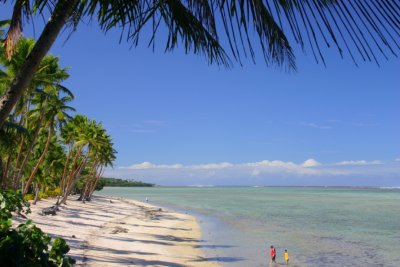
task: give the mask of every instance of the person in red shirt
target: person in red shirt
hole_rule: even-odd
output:
[[[270,248],[270,253],[271,261],[274,263],[276,263],[275,259],[276,257],[276,251],[274,247],[274,246],[271,245]]]

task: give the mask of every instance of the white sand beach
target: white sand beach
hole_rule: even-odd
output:
[[[42,208],[51,206],[55,203],[54,199],[43,200],[31,206],[32,213],[27,216],[45,232],[54,237],[63,237],[72,248],[68,254],[77,260],[76,266],[96,266],[100,267],[115,266],[219,266],[214,262],[208,261],[200,248],[201,242],[201,232],[198,224],[193,216],[178,213],[136,201],[129,200],[95,196],[92,201],[84,203],[70,199],[66,205],[61,206],[56,216],[43,216],[39,214]],[[22,218],[17,218],[16,223],[21,222]]]

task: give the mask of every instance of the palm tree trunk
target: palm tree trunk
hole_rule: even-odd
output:
[[[39,199],[39,187],[38,183],[34,183],[35,185],[35,191],[34,189],[35,193],[35,197],[33,203],[33,205],[37,205],[36,204]]]
[[[11,154],[9,154],[6,164],[3,171],[3,179],[7,179],[9,166],[11,162],[11,158],[12,158]]]
[[[66,161],[63,172],[63,174],[60,181],[60,186],[61,194],[63,193],[64,183],[64,182],[68,168],[69,161],[72,154],[72,146],[68,153]]]
[[[6,188],[8,172],[11,161],[11,154],[9,154],[2,176],[2,181],[1,179],[0,187],[4,189]]]
[[[27,150],[23,161],[18,171],[16,168],[16,173],[13,179],[13,185],[14,189],[17,189],[20,178],[21,180],[22,173],[27,163],[31,152],[36,142],[36,140],[40,131],[44,116],[44,109],[42,109],[40,114],[39,121],[35,130],[34,136],[33,137]]]
[[[14,167],[14,169],[11,175],[14,178],[18,170],[19,164],[22,154],[25,143],[26,135],[28,134],[23,134],[21,140],[20,145]],[[24,125],[24,121],[28,121],[27,110],[29,110],[29,106],[27,106],[23,109],[25,110],[21,112],[19,124],[22,128],[23,127],[27,128],[27,125]],[[26,102],[30,103],[30,101],[26,101]],[[24,117],[24,113],[25,111],[25,115]],[[14,181],[13,179],[12,183]]]
[[[47,139],[44,150],[43,151],[38,161],[30,175],[30,176],[27,182],[23,191],[23,194],[26,194],[28,190],[33,178],[38,170],[45,157],[47,153],[48,147],[49,149],[51,138],[52,140],[53,125],[51,124],[49,128],[48,136]]]
[[[61,30],[64,26],[71,15],[78,0],[58,0],[52,15],[45,27],[42,33],[28,57],[12,82],[10,86],[0,100],[0,128],[2,127],[5,121],[24,91],[29,85],[41,61],[53,44]]]
[[[82,147],[79,147],[74,157],[74,160],[72,165],[72,169],[64,186],[62,190],[65,193],[67,190],[68,186],[73,178],[73,176],[77,168],[77,161],[82,150]]]
[[[79,166],[76,171],[73,172],[72,178],[73,178],[70,183],[69,185],[68,183],[67,189],[62,200],[61,199],[60,204],[65,204],[66,201],[68,197],[72,190],[75,183],[78,179],[80,175],[86,164],[88,157],[86,156],[82,163]]]
[[[25,141],[25,133],[22,137],[19,149],[16,160],[15,165],[15,171],[17,171],[20,159],[21,158],[24,145]]]
[[[74,160],[72,165],[72,169],[70,173],[66,182],[65,186],[61,189],[63,193],[62,194],[62,200],[58,203],[60,204],[65,203],[66,199],[67,193],[69,190],[69,186],[72,182],[74,177],[74,173],[76,172],[77,166],[77,161],[81,152],[83,148],[81,145],[80,147],[78,147],[77,151],[74,157]]]
[[[97,184],[100,179],[103,175],[105,170],[104,169],[102,165],[101,168],[92,187],[87,198],[90,200],[95,190]]]
[[[88,176],[87,176],[84,190],[82,190],[81,195],[78,200],[80,200],[85,201],[89,191],[91,187],[91,177],[96,177],[97,169],[97,164],[96,160],[93,164],[92,170],[91,171]]]

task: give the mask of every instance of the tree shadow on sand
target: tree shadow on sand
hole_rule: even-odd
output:
[[[153,236],[159,240],[171,241],[176,242],[199,242],[199,240],[195,238],[191,238],[179,237],[171,235],[164,235],[152,234],[152,236]]]
[[[193,262],[217,262],[228,263],[237,262],[245,260],[245,258],[241,257],[200,257],[191,261]]]
[[[167,229],[183,231],[190,231],[193,229],[189,228],[185,228],[173,227],[155,226],[150,225],[136,224],[131,224],[131,226],[140,227],[152,228]]]
[[[86,258],[85,263],[86,264],[90,263],[93,259],[96,263],[103,264],[106,266],[109,264],[117,264],[120,266],[158,266],[179,267],[184,267],[187,265],[184,265],[172,262],[167,261],[155,260],[149,260],[134,258],[109,257],[107,256],[99,256],[94,259]]]

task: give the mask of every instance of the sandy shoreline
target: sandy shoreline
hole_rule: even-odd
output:
[[[40,201],[37,205],[31,205],[32,213],[28,215],[43,231],[54,237],[64,237],[72,249],[68,254],[77,260],[76,266],[174,266],[220,266],[216,263],[208,260],[200,248],[201,242],[201,233],[200,228],[194,217],[186,214],[182,214],[137,201],[117,198],[95,196],[92,201],[84,203],[70,199],[67,204],[62,206],[56,216],[42,216],[38,214],[42,208],[51,206],[55,203],[54,199]]]

